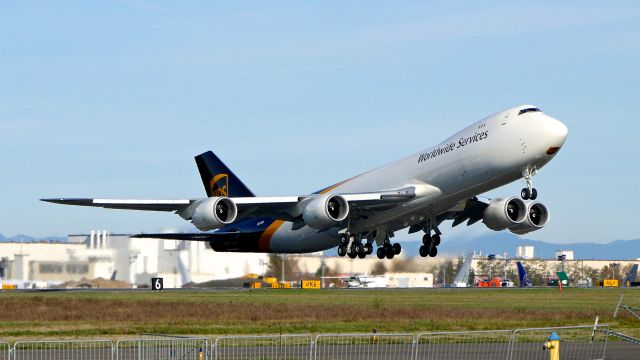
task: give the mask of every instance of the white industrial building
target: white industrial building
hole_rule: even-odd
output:
[[[534,257],[534,246],[528,245],[524,245],[522,246],[518,246],[516,249],[516,258],[525,259],[533,259]]]
[[[68,236],[68,242],[38,242],[26,243],[18,242],[0,243],[0,261],[3,265],[5,282],[10,281],[30,287],[40,287],[70,281],[99,278],[119,280],[136,285],[150,284],[151,277],[163,277],[165,287],[179,287],[188,282],[201,282],[238,277],[251,273],[264,273],[268,260],[266,254],[246,253],[221,253],[213,251],[206,242],[130,238],[128,235],[111,234],[102,230],[84,234]]]
[[[558,259],[562,256],[564,256],[564,259],[567,260],[574,260],[574,254],[573,250],[565,250],[561,249],[555,251],[555,258]]]

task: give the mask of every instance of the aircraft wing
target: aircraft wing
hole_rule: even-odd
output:
[[[263,216],[270,217],[276,220],[294,221],[301,215],[301,205],[314,197],[320,195],[314,194],[310,195],[275,197],[229,197],[238,207],[238,215],[236,221],[251,216]],[[69,198],[49,198],[42,201],[60,204],[71,205],[133,210],[174,212],[186,219],[190,219],[194,206],[189,206],[202,199],[152,200],[129,199]],[[416,196],[414,187],[408,187],[400,189],[380,192],[340,194],[349,204],[353,211],[387,208],[408,200]]]
[[[181,211],[197,200],[192,199],[170,200],[152,200],[130,199],[115,199],[71,198],[50,198],[48,199],[40,199],[43,201],[53,203],[69,205],[99,207],[117,209],[139,210],[148,211],[154,211],[177,212]]]
[[[490,203],[488,199],[474,197],[465,201],[459,208],[450,210],[438,216],[438,221],[453,220],[452,228],[454,227],[466,221],[467,221],[467,227],[483,219],[483,215],[485,210]]]

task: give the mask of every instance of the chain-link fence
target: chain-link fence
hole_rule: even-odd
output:
[[[113,360],[113,344],[111,340],[70,340],[68,341],[20,341],[15,343],[12,352],[11,360],[44,360],[55,359],[82,360],[86,359],[109,360]]]
[[[312,339],[310,335],[274,335],[272,336],[230,336],[218,337],[213,348],[214,359],[281,359],[294,360],[311,359],[312,353]]]
[[[408,359],[412,358],[414,350],[414,336],[411,334],[384,334],[372,333],[370,334],[326,334],[318,335],[315,340],[314,359],[368,359],[377,360]]]
[[[543,349],[543,345],[553,332],[559,339],[559,351],[562,359],[640,359],[640,340],[626,335],[610,331],[606,325],[592,326],[540,328],[511,330],[446,332],[421,333],[415,336],[411,334],[320,334],[314,339],[309,335],[233,336],[218,337],[212,345],[208,338],[200,338],[169,336],[156,336],[149,338],[119,340],[115,344],[110,340],[36,341],[17,341],[12,349],[7,342],[0,342],[0,360],[81,359],[114,360],[178,359],[193,360],[220,359],[285,359],[289,360],[316,359],[320,360],[337,359],[389,360],[396,359],[501,359],[509,360],[522,359],[532,360],[549,358],[549,353]]]
[[[545,360],[549,358],[549,354],[542,350],[542,345],[552,333],[556,333],[560,339],[560,352],[562,359],[604,359],[607,345],[608,334],[606,326],[582,326],[578,327],[566,327],[544,328],[520,329],[513,331],[512,344],[509,359],[518,359]]]
[[[506,359],[509,352],[513,331],[505,330],[497,330],[495,331],[483,331],[439,332],[423,333],[418,335],[415,348],[415,359]]]
[[[0,342],[0,360],[9,360],[10,358],[10,354],[11,348],[9,343],[5,342]]]
[[[115,351],[117,360],[142,360],[171,359],[194,360],[205,360],[209,358],[208,349],[209,351],[209,340],[205,338],[147,338],[143,339],[129,339],[117,341]]]

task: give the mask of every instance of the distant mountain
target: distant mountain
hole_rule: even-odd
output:
[[[49,241],[66,242],[68,237],[53,236],[49,236],[40,238],[33,237],[29,235],[20,234],[10,237],[6,237],[0,233],[0,242],[24,242],[45,241]]]
[[[517,246],[526,245],[534,246],[535,256],[541,258],[554,258],[556,249],[573,250],[575,259],[607,259],[628,260],[640,258],[640,240],[617,240],[605,244],[595,243],[581,243],[559,244],[522,238],[505,231],[480,235],[469,239],[443,237],[442,243],[438,248],[440,254],[454,255],[459,256],[472,251],[480,251],[484,254],[491,254],[502,255],[506,252],[509,257],[514,257]],[[418,250],[421,243],[417,242],[402,242],[403,252],[410,256],[418,254]]]

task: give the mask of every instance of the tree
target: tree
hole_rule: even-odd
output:
[[[295,281],[300,280],[300,270],[298,266],[298,262],[296,259],[290,258],[285,257],[284,261],[285,281]],[[279,281],[282,280],[282,259],[280,254],[269,254],[269,261],[267,273],[270,276],[276,277]]]

